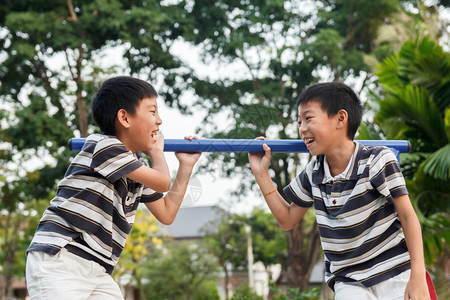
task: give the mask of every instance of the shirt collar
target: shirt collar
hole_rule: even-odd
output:
[[[137,152],[133,155],[135,155],[136,159],[142,162],[144,161],[144,158],[141,152]]]
[[[323,155],[319,155],[316,160],[315,165],[313,169],[312,182],[315,184],[324,184],[331,181],[340,180],[349,180],[357,178],[358,167],[356,163],[359,161],[358,156],[363,145],[355,141],[354,140],[355,149],[346,168],[342,173],[337,175],[333,177],[330,172],[329,166],[325,156]]]

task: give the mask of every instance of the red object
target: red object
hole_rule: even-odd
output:
[[[430,295],[431,300],[437,300],[437,297],[435,289],[429,273],[427,271],[426,274],[426,279]]]

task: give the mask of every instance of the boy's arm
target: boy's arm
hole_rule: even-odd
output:
[[[303,218],[308,209],[297,205],[288,204],[276,189],[270,176],[268,169],[271,157],[270,147],[265,144],[263,146],[266,154],[253,153],[249,153],[249,160],[252,171],[264,197],[272,213],[283,230],[290,230]]]
[[[409,196],[405,194],[397,197],[393,200],[405,235],[405,241],[407,245],[411,260],[411,276],[405,291],[405,299],[430,299],[429,293],[426,281],[426,273],[424,259],[421,228],[419,221],[410,201]]]
[[[145,154],[149,156],[151,160],[152,164],[151,168],[147,166],[142,166],[131,172],[125,176],[130,179],[138,182],[158,192],[164,192],[168,191],[170,187],[171,181],[169,170],[163,153],[164,145],[164,136],[159,136],[157,141],[154,147],[151,151],[146,151]]]
[[[180,164],[174,183],[166,195],[161,200],[148,203],[144,203],[150,211],[156,218],[157,220],[166,225],[170,225],[174,220],[185,195],[191,174],[194,166],[201,154],[202,153],[175,153],[176,156]],[[191,137],[187,139],[193,139]]]

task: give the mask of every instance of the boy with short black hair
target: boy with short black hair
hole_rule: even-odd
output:
[[[192,170],[200,155],[199,153],[175,153],[180,165],[175,181],[172,186],[168,167],[163,154],[164,138],[158,135],[159,127],[162,123],[156,102],[157,92],[149,83],[135,78],[122,76],[106,80],[92,99],[92,115],[103,133],[90,135],[87,139],[84,146],[71,163],[63,179],[59,182],[57,192],[41,219],[33,239],[27,251],[27,266],[26,273],[27,285],[31,299],[123,299],[121,291],[110,275],[125,245],[126,239],[132,227],[139,203],[144,203],[153,215],[164,224],[172,223],[183,200]],[[141,151],[150,157],[152,165],[150,168]]]
[[[249,161],[257,182],[270,209],[282,228],[286,230],[292,229],[304,216],[309,207],[314,204],[321,242],[325,258],[326,280],[328,284],[336,293],[336,299],[429,299],[425,271],[420,224],[411,204],[402,174],[396,156],[387,147],[366,147],[353,140],[362,119],[362,107],[359,99],[350,87],[338,82],[315,84],[306,89],[297,99],[299,133],[311,154],[315,156],[302,172],[282,191],[291,204],[287,203],[275,187],[268,172],[271,156],[270,148],[264,144],[265,154],[249,154]]]

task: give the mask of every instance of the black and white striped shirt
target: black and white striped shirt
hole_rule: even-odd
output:
[[[371,286],[396,275],[410,268],[410,257],[404,238],[403,231],[394,204],[394,198],[408,193],[405,184],[396,156],[386,147],[366,147],[356,142],[355,151],[345,171],[338,176],[332,177],[325,156],[321,155],[314,158],[301,173],[284,190],[286,197],[296,204],[302,207],[310,207],[314,204],[321,242],[325,257],[326,281],[333,290],[335,281],[357,281],[367,286]]]
[[[155,192],[151,189],[124,177],[130,172],[149,163],[138,153],[134,154],[126,149],[124,145],[115,137],[95,134],[88,137],[83,148],[71,163],[63,179],[59,182],[56,196],[51,200],[50,205],[45,211],[30,245],[27,251],[42,251],[55,256],[64,246],[71,252],[87,259],[93,260],[104,266],[108,273],[112,272],[125,245],[126,239],[133,225],[137,208],[139,203],[151,202],[161,198],[163,194]]]

